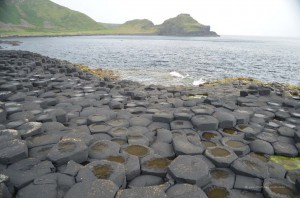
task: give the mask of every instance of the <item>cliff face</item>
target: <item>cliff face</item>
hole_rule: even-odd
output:
[[[181,14],[177,16],[177,17],[169,19],[165,21],[159,26],[157,34],[161,35],[176,36],[219,36],[214,32],[210,31],[210,26],[206,26],[201,24],[194,19],[188,14]]]

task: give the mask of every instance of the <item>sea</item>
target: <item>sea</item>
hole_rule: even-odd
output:
[[[249,77],[269,82],[274,82],[291,84],[300,86],[300,38],[282,38],[260,37],[232,36],[210,37],[179,37],[157,36],[74,36],[52,37],[30,37],[8,38],[1,38],[1,40],[10,40],[23,42],[18,46],[1,44],[2,50],[25,50],[41,54],[47,56],[89,66],[91,68],[100,68],[113,70],[120,75],[121,79],[137,81],[147,85],[152,84],[197,86],[205,82],[230,77]]]

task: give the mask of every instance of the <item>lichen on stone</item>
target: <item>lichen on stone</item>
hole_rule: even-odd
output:
[[[140,145],[131,145],[126,148],[125,149],[126,152],[132,155],[138,156],[139,157],[143,157],[149,153],[149,150],[147,148]]]
[[[145,166],[149,167],[150,168],[159,169],[163,169],[167,167],[168,167],[171,162],[169,159],[165,158],[154,158],[152,159],[151,159],[145,162]]]
[[[92,171],[95,176],[99,179],[107,179],[110,175],[112,171],[112,168],[110,166],[106,165],[99,165],[94,167],[93,167]]]
[[[273,162],[282,166],[287,170],[293,170],[300,169],[300,157],[287,157],[283,156],[273,155],[274,156],[270,156],[270,160]]]
[[[70,152],[74,150],[75,150],[76,146],[74,143],[70,142],[62,142],[58,143],[58,149],[61,153]]]

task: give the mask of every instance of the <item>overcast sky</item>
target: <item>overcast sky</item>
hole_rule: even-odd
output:
[[[242,35],[267,36],[300,37],[300,0],[51,0],[54,2],[67,7],[84,13],[99,22],[114,23],[123,23],[128,20],[137,19],[148,19],[152,21],[156,24],[160,24],[165,20],[181,13],[188,13],[198,21],[203,24],[210,25],[212,30],[222,35]]]

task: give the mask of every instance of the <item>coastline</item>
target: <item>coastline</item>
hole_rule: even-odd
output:
[[[225,79],[195,87],[152,85],[143,85],[136,82],[109,78],[110,73],[104,77],[95,76],[93,71],[62,60],[54,59],[30,52],[1,50],[0,58],[0,129],[0,173],[3,191],[9,196],[16,196],[22,198],[48,195],[70,197],[85,197],[89,195],[115,197],[148,196],[157,197],[201,195],[205,197],[215,194],[233,197],[243,196],[245,193],[255,197],[275,196],[282,187],[285,193],[294,197],[299,196],[300,179],[292,177],[299,174],[300,132],[300,96],[291,96],[286,88],[245,78]],[[277,156],[284,156],[286,161],[277,161]],[[290,166],[284,166],[288,161]]]

